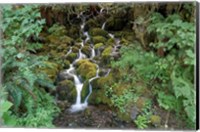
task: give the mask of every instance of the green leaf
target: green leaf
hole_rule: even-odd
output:
[[[4,101],[4,100],[0,102],[0,108],[1,106],[0,112],[3,113],[8,111],[9,109],[13,104],[11,102],[7,101]]]

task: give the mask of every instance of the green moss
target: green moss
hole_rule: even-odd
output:
[[[107,47],[103,52],[102,55],[104,57],[109,57],[111,54],[112,50],[112,46]]]
[[[69,61],[70,61],[71,64],[77,57],[77,54],[75,53],[71,53],[65,58]]]
[[[99,26],[98,22],[93,19],[89,19],[86,23],[85,27],[88,29],[92,28],[97,27]]]
[[[95,76],[96,76],[96,65],[88,60],[87,59],[83,59],[77,62],[78,67],[77,71],[81,76],[83,79],[89,79]]]
[[[104,50],[102,53],[102,60],[104,64],[109,64],[110,62],[111,55],[110,57],[112,50],[112,46],[110,46],[105,49]]]
[[[66,60],[64,60],[64,64],[63,68],[66,69],[68,69],[70,66],[70,61]]]
[[[157,126],[161,124],[161,120],[160,116],[156,115],[152,115],[150,118],[151,123],[156,126]]]
[[[131,122],[132,120],[129,112],[125,112],[123,113],[119,111],[117,113],[118,118],[122,120],[122,121]]]
[[[59,98],[62,100],[68,100],[72,102],[75,102],[77,91],[76,93],[76,89],[74,83],[70,80],[64,80],[58,83],[58,85],[57,92],[58,90]]]
[[[94,44],[99,43],[105,43],[106,42],[106,38],[102,36],[96,36],[92,37],[92,39]]]
[[[64,43],[68,45],[72,45],[74,42],[74,41],[71,37],[67,36],[58,37],[61,39],[59,39],[60,43]]]
[[[82,49],[83,50],[81,50],[83,54],[84,52],[85,56],[86,54],[88,58],[91,54],[91,50],[90,46],[85,45]]]
[[[102,43],[98,43],[96,44],[95,44],[94,48],[97,49],[98,49],[103,46],[105,45]]]
[[[123,38],[122,38],[120,42],[122,45],[126,45],[126,46],[130,44],[131,43],[127,40]]]
[[[74,53],[78,53],[79,52],[79,48],[78,48],[74,46],[72,49],[73,54]]]
[[[81,99],[83,102],[89,93],[89,82],[90,81],[86,80],[83,85],[83,87],[81,93]]]
[[[76,25],[73,25],[69,28],[68,32],[68,36],[72,37],[73,38],[78,38],[79,37],[80,27]]]
[[[108,33],[104,30],[100,28],[92,28],[89,32],[91,36],[102,36],[106,38],[108,35]]]
[[[115,44],[115,40],[112,38],[108,39],[108,41],[106,43],[106,45],[114,45]]]

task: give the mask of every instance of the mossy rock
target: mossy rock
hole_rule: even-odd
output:
[[[93,63],[86,59],[82,59],[81,61],[80,59],[77,63],[78,67],[77,71],[79,75],[80,74],[83,79],[86,80],[84,79],[89,79],[95,76],[96,76],[96,71],[97,69],[96,64]]]
[[[56,63],[47,61],[43,63],[48,67],[44,68],[42,68],[38,71],[41,71],[47,74],[49,78],[53,81],[55,81],[57,74],[59,71],[59,65]]]
[[[79,48],[74,46],[72,48],[72,52],[74,53],[78,53],[79,52]]]
[[[65,58],[71,63],[77,58],[77,54],[75,53],[72,53],[68,54],[69,55]]]
[[[90,81],[86,80],[83,85],[83,87],[81,93],[81,101],[84,102],[85,100],[85,99],[89,93],[89,82]]]
[[[76,89],[75,86],[73,82],[69,80],[64,80],[60,82],[59,82],[57,87],[56,90],[58,95],[58,99],[61,100],[67,100],[73,103],[74,102],[75,102],[77,91],[76,93]]]
[[[109,99],[105,94],[102,94],[106,92],[105,91],[104,89],[100,89],[96,90],[94,89],[90,96],[88,100],[89,104],[97,105],[100,104],[107,104],[109,106],[112,104],[111,99],[110,101],[110,97]]]
[[[88,57],[90,57],[91,53],[91,49],[90,46],[85,45],[82,49],[81,52],[82,50],[82,54],[83,53]]]
[[[69,36],[75,39],[79,37],[80,27],[76,25],[72,25],[69,29],[68,32],[68,36]]]
[[[106,64],[110,63],[110,61],[112,50],[112,46],[109,46],[105,49],[104,50],[102,53],[102,57],[104,64]]]
[[[109,85],[113,84],[114,78],[113,80],[113,76],[114,75],[110,74],[109,75],[105,77],[101,77],[96,79],[91,82],[91,85],[95,87],[93,87],[94,91],[96,89],[101,89],[105,88],[105,85],[111,86]]]
[[[123,121],[130,122],[132,121],[131,116],[129,112],[122,112],[118,111],[117,114],[118,118]]]
[[[83,40],[81,38],[77,38],[76,41],[77,43],[81,43]]]
[[[93,38],[92,36],[92,40],[94,44],[99,43],[105,43],[107,39],[105,37],[101,36],[94,36]]]
[[[63,67],[64,69],[68,69],[70,66],[70,61],[66,60],[64,60],[64,64]]]
[[[97,21],[93,19],[89,19],[86,23],[85,25],[85,29],[83,30],[87,31],[91,28],[97,27],[100,26],[98,22],[99,21]]]
[[[62,36],[61,38],[60,36],[60,41],[59,39],[60,43],[64,43],[68,45],[73,45],[74,43],[74,41],[71,37],[67,36]]]
[[[151,123],[155,126],[159,126],[161,123],[161,117],[157,115],[152,115],[150,118]]]
[[[107,40],[109,41],[106,42],[106,45],[114,45],[115,43],[115,39],[111,38]]]
[[[102,43],[97,43],[96,45],[95,43],[94,49],[98,49],[103,46],[105,45]]]
[[[56,50],[58,51],[56,52],[64,52],[65,49],[66,51],[66,44],[59,44],[61,45],[57,46]]]
[[[100,28],[92,28],[91,30],[90,28],[89,34],[92,36],[102,36],[106,38],[107,36],[108,38],[108,34],[107,31],[104,30]]]

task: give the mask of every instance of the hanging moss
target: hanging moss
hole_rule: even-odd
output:
[[[86,80],[83,85],[83,87],[81,93],[81,99],[83,103],[85,100],[85,99],[89,93],[89,82],[90,81]]]

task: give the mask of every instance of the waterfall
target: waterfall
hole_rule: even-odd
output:
[[[91,42],[90,44],[91,52],[91,56],[89,57],[82,53],[82,51],[81,51],[84,46],[85,43],[89,41],[90,41],[91,38],[87,31],[84,31],[85,25],[85,19],[83,14],[82,13],[77,17],[81,17],[82,23],[80,26],[81,29],[80,29],[84,36],[85,34],[86,38],[82,40],[82,41],[80,44],[81,46],[78,52],[78,56],[70,65],[69,69],[65,70],[65,73],[73,77],[76,90],[77,96],[76,95],[76,100],[69,110],[71,111],[69,112],[75,112],[84,110],[88,105],[88,100],[92,92],[92,87],[91,82],[96,79],[100,77],[99,74],[99,69],[100,69],[98,65],[95,63],[98,63],[94,60],[93,59],[96,55],[94,48],[94,46]],[[80,60],[82,59],[91,59],[96,66],[97,70],[96,71],[96,76],[93,77],[89,79],[89,92],[84,101],[82,100],[81,99],[81,93],[83,86],[84,82],[81,81],[76,73],[76,68],[73,66]],[[114,35],[110,33],[109,32],[109,36],[114,39],[115,39],[115,48],[116,48],[120,41],[118,39],[114,38]],[[66,55],[66,56],[70,54],[72,52],[72,48],[71,46],[69,50]],[[111,70],[112,69],[108,69],[107,73],[106,73],[105,77],[108,76]],[[104,30],[106,22],[104,22],[101,28]],[[100,12],[104,11],[103,10],[103,8],[102,8]]]
[[[106,22],[104,22],[101,28],[102,29],[103,29],[104,31],[105,27]]]

